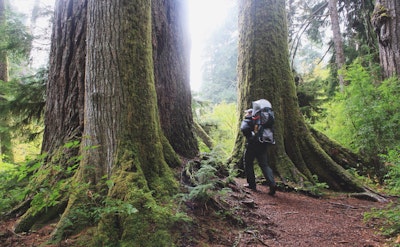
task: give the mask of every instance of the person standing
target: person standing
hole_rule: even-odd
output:
[[[247,187],[254,191],[257,191],[254,169],[254,160],[257,159],[258,163],[265,178],[269,186],[269,195],[275,195],[277,187],[274,178],[272,169],[268,165],[268,156],[267,152],[268,144],[260,142],[255,132],[255,128],[256,126],[255,121],[253,118],[253,109],[249,109],[245,111],[245,116],[241,124],[240,128],[243,134],[246,138],[246,147],[244,155],[244,162],[246,178],[248,184],[244,186]]]

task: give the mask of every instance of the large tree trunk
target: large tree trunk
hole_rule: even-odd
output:
[[[331,21],[331,25],[333,37],[333,41],[335,49],[335,61],[337,66],[337,70],[341,70],[345,63],[345,59],[343,46],[342,35],[341,36],[339,17],[337,6],[338,2],[338,0],[329,0],[329,12]],[[344,79],[342,74],[338,74],[339,80],[340,90],[343,91],[344,89]]]
[[[379,46],[380,62],[384,78],[388,78],[394,76],[400,76],[400,33],[398,29],[400,26],[400,1],[396,0],[377,0],[375,5],[375,9],[372,18],[372,23],[375,29],[379,42]]]
[[[240,0],[239,31],[238,86],[239,93],[238,104],[239,116],[242,120],[244,110],[250,107],[252,101],[262,98],[268,99],[272,104],[276,114],[275,131],[276,144],[269,147],[269,162],[283,182],[288,185],[302,185],[306,180],[312,183],[321,182],[326,182],[332,190],[357,192],[365,190],[351,176],[326,153],[312,136],[299,110],[293,76],[290,69],[288,58],[286,13],[285,12],[285,1],[263,0]],[[236,145],[232,161],[240,164],[244,148],[244,137],[239,133],[236,141]],[[319,177],[317,181],[315,176]]]
[[[152,2],[153,36],[153,54],[155,79],[161,125],[164,133],[174,149],[179,154],[191,158],[195,156],[198,152],[197,142],[194,136],[192,111],[191,106],[191,94],[189,81],[190,49],[190,43],[188,39],[187,12],[187,0],[156,0]]]
[[[59,237],[66,234],[63,229],[75,202],[77,196],[69,194],[68,188],[80,157],[85,156],[84,164],[76,175],[73,184],[81,184],[83,180],[97,186],[91,190],[96,191],[104,185],[104,177],[110,177],[113,173],[113,166],[118,163],[117,156],[123,153],[119,148],[124,145],[133,152],[134,164],[143,166],[128,169],[139,170],[142,178],[140,183],[148,189],[160,188],[160,184],[169,184],[174,189],[174,183],[167,177],[168,182],[161,182],[169,171],[165,166],[165,161],[171,166],[178,166],[180,161],[168,141],[159,129],[158,118],[153,111],[158,108],[153,105],[154,88],[153,81],[153,70],[147,67],[152,61],[148,46],[139,46],[139,44],[152,44],[141,33],[143,41],[134,31],[144,32],[150,22],[140,29],[134,29],[135,25],[131,26],[119,26],[119,30],[112,30],[114,24],[108,23],[108,28],[94,21],[98,18],[103,19],[111,18],[111,14],[107,16],[101,15],[97,16],[91,15],[94,29],[90,27],[92,44],[89,44],[91,55],[88,62],[86,58],[87,40],[87,1],[78,0],[56,1],[50,59],[49,80],[47,90],[45,125],[42,153],[47,155],[44,164],[37,173],[48,174],[44,176],[37,176],[32,185],[33,194],[28,196],[25,202],[10,213],[14,215],[24,213],[16,227],[16,232],[28,231],[33,225],[53,218],[63,213],[68,201],[70,205],[54,236]],[[55,199],[60,202],[54,206],[47,206],[42,209],[29,205],[32,199],[50,196],[36,194],[36,187],[44,188],[44,191],[53,191],[60,194]],[[100,12],[108,7],[113,10],[119,23],[125,23],[121,18],[128,18],[127,23],[132,23],[128,15],[121,17],[116,13],[116,6],[107,6],[108,2],[97,9],[93,4],[91,10]],[[89,123],[89,128],[83,139],[82,149],[77,145],[82,139],[84,126]],[[115,39],[111,31],[131,33],[128,37],[118,33]],[[115,50],[106,51],[106,47],[112,40]],[[123,80],[125,85],[117,90],[117,82]],[[135,53],[129,48],[140,50],[143,54]],[[84,111],[85,97],[90,97],[86,102],[86,111]],[[136,147],[128,147],[127,142],[131,142]],[[86,63],[91,72],[86,73]],[[91,164],[97,164],[96,169],[92,169]],[[140,9],[134,14],[142,14]],[[192,119],[189,114],[184,119]],[[115,55],[118,51],[118,64]],[[85,77],[87,90],[85,95]],[[127,89],[127,84],[134,88]],[[77,230],[81,225],[75,224]],[[125,66],[117,66],[120,62]],[[137,45],[132,48],[131,43]]]
[[[81,186],[70,199],[68,205],[57,227],[55,237],[61,237],[68,233],[79,231],[86,226],[87,222],[75,218],[77,211],[91,202],[93,198],[103,198],[101,204],[107,206],[107,202],[117,202],[135,207],[141,212],[135,215],[125,211],[106,211],[102,214],[99,222],[95,222],[98,227],[93,240],[95,246],[123,245],[140,246],[167,241],[166,226],[159,225],[156,221],[168,216],[157,216],[156,201],[176,190],[176,182],[165,160],[164,149],[166,147],[159,121],[154,78],[151,37],[151,0],[135,1],[105,0],[100,3],[95,0],[89,0],[88,12],[87,52],[85,86],[85,128],[81,147],[83,159],[74,179],[74,184],[87,186]],[[73,219],[73,225],[69,224]]]

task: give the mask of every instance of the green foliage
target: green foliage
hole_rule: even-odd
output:
[[[390,203],[383,209],[374,209],[363,216],[366,221],[376,221],[380,226],[380,231],[384,234],[388,236],[394,236],[400,234],[400,202],[398,199],[397,202]],[[396,195],[400,195],[400,146],[397,146],[396,149],[390,150],[389,149],[388,154],[381,156],[386,163],[388,167],[389,171],[386,176],[386,188],[389,193]]]
[[[15,162],[23,162],[29,154],[38,155],[43,128],[44,111],[45,101],[45,93],[47,70],[42,70],[32,76],[6,82],[0,81],[0,135],[6,134],[11,135],[12,143],[11,147],[13,156]]]
[[[9,210],[17,204],[24,200],[28,195],[32,197],[30,210],[33,215],[50,207],[58,205],[66,194],[70,191],[71,185],[71,177],[75,172],[79,164],[81,156],[71,157],[68,161],[63,164],[53,164],[47,159],[47,155],[37,155],[34,160],[28,160],[20,164],[7,164],[1,162],[0,177],[4,177],[4,181],[0,186],[0,194],[5,194],[0,201],[0,210],[3,211]],[[66,143],[61,152],[68,152],[69,149],[78,147],[80,142],[72,141],[70,143]],[[13,191],[12,195],[8,191]]]
[[[323,110],[321,106],[327,99],[327,93],[328,89],[326,84],[326,80],[328,76],[329,71],[327,69],[323,69],[319,66],[316,66],[313,71],[313,72],[301,78],[299,75],[296,76],[297,94],[300,109],[304,117],[312,124],[316,122],[321,116]]]
[[[374,209],[369,212],[364,214],[364,220],[367,221],[373,221],[377,223],[381,226],[379,230],[385,235],[388,236],[395,236],[400,233],[400,202],[398,199],[398,201],[394,203],[390,203],[385,209]]]
[[[31,43],[33,38],[28,29],[23,23],[23,17],[21,14],[7,10],[5,14],[5,21],[0,27],[0,52],[7,51],[7,53],[15,55],[22,55],[26,57],[28,56],[31,49]]]
[[[236,105],[233,103],[227,103],[223,102],[214,106],[212,109],[208,108],[209,110],[204,113],[198,117],[200,125],[204,128],[215,144],[214,151],[219,153],[222,158],[227,158],[230,154],[233,149],[236,135],[238,128],[237,118],[236,113]]]
[[[7,82],[0,81],[0,90],[1,94],[0,109],[1,120],[9,124],[9,126],[1,126],[4,128],[23,135],[29,140],[35,139],[43,130],[43,123],[45,100],[45,90],[46,86],[47,70],[42,70],[32,76]]]
[[[189,194],[185,196],[185,200],[195,201],[203,205],[207,204],[211,199],[218,195],[221,195],[225,193],[227,189],[225,188],[223,180],[226,179],[225,183],[229,183],[234,173],[230,173],[228,167],[221,160],[218,155],[211,154],[209,155],[204,155],[201,161],[190,161],[185,167],[184,175],[187,179],[186,183],[190,183],[189,190]]]
[[[381,155],[381,157],[385,162],[388,167],[388,173],[387,173],[385,181],[387,189],[388,189],[389,193],[396,195],[400,195],[400,146],[397,146],[396,149],[391,150],[390,149],[386,155]]]
[[[343,145],[370,158],[375,157],[379,154],[385,153],[390,149],[392,149],[400,143],[399,123],[400,119],[400,103],[398,99],[400,95],[400,81],[394,78],[389,79],[379,84],[374,82],[378,81],[374,76],[374,68],[370,69],[363,66],[364,61],[358,59],[344,72],[345,80],[350,84],[345,89],[344,93],[338,93],[334,99],[326,105],[327,111],[327,115],[325,119],[314,126]]]
[[[8,163],[0,162],[0,181],[2,181],[0,184],[0,215],[4,214],[10,210],[24,199],[26,192],[24,185],[26,185],[25,179],[23,182],[19,179],[21,170],[20,172],[21,167],[17,166],[18,165]]]
[[[330,187],[324,182],[318,182],[318,177],[317,175],[313,175],[313,180],[317,182],[315,182],[313,183],[309,181],[305,181],[304,186],[304,190],[314,196],[320,197],[324,195],[324,191]]]
[[[173,241],[171,232],[184,223],[189,221],[188,217],[184,214],[177,212],[175,204],[170,201],[166,201],[163,203],[156,201],[150,192],[140,189],[135,189],[129,192],[130,199],[126,198],[122,201],[115,199],[105,199],[107,203],[103,206],[98,207],[97,215],[100,215],[98,231],[96,232],[92,242],[93,246],[170,246]],[[115,201],[118,202],[115,206]]]

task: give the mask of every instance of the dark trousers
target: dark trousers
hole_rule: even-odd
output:
[[[249,143],[246,148],[244,158],[245,171],[248,184],[250,188],[256,188],[256,185],[254,169],[254,161],[256,158],[263,174],[266,179],[269,186],[275,186],[276,184],[274,178],[272,169],[268,165],[268,160],[267,149],[268,145],[260,143]]]

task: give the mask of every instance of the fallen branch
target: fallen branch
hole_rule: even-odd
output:
[[[347,204],[345,204],[332,202],[328,202],[331,204],[337,207],[348,209],[348,208],[352,209],[356,209],[358,208]]]

